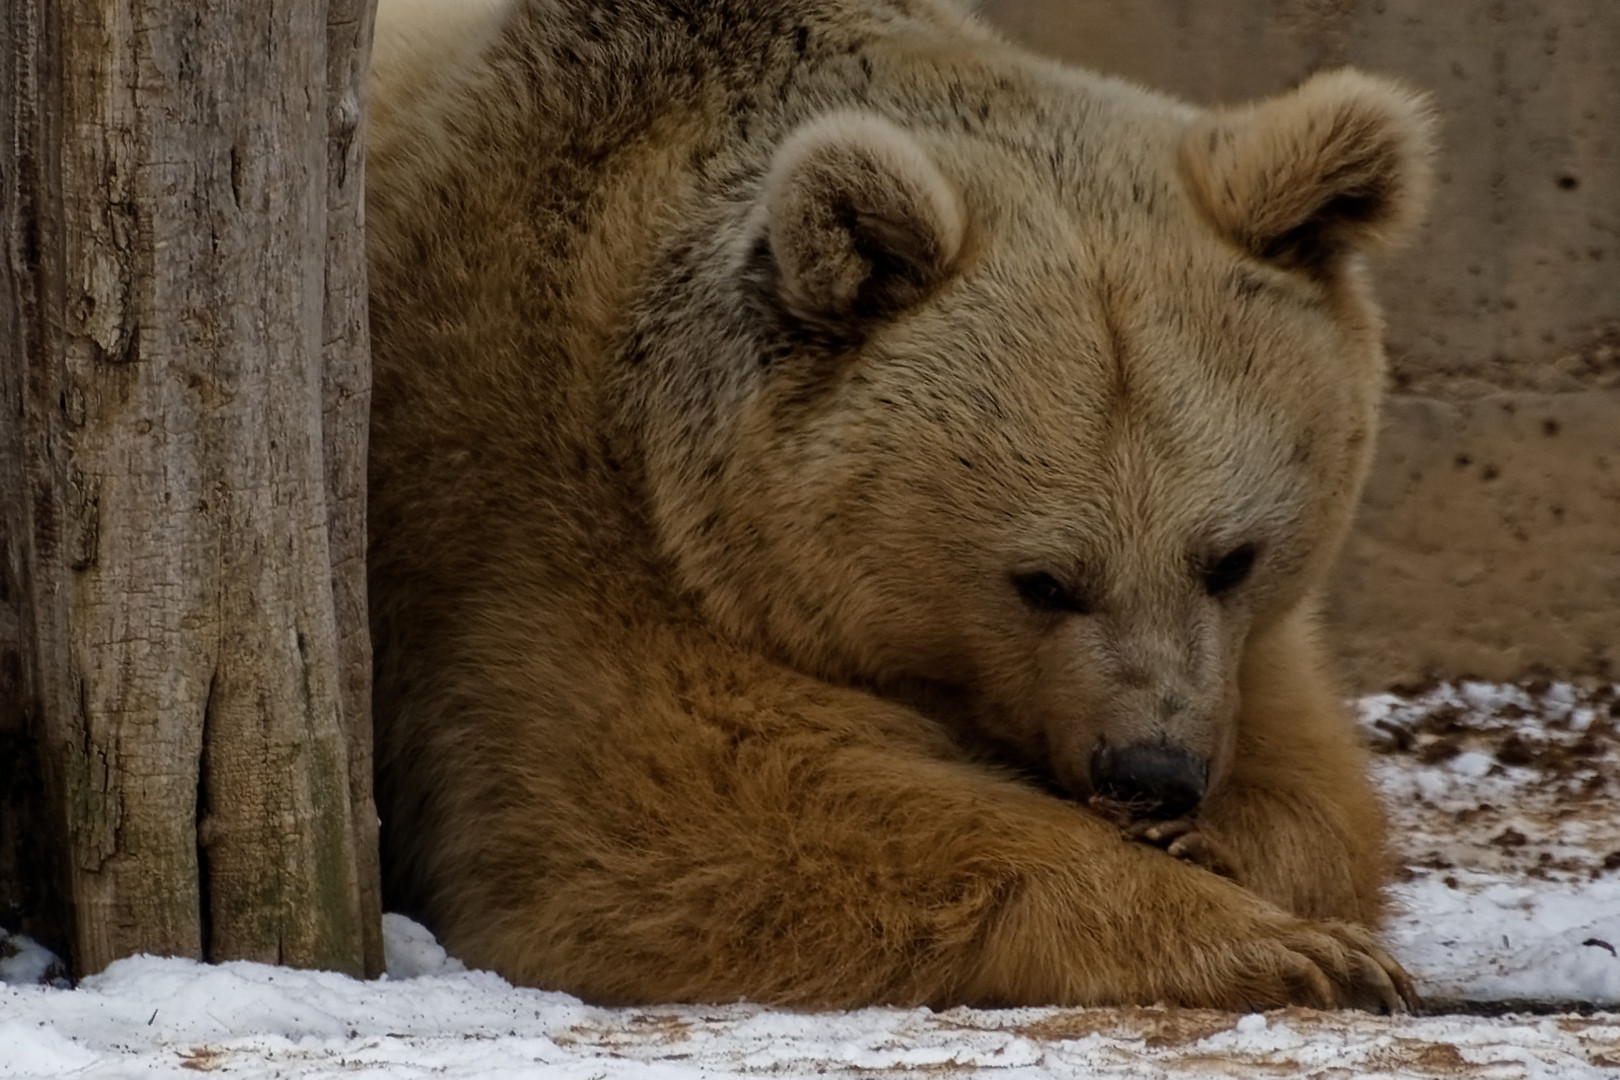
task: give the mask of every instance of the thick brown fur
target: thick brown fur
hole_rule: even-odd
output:
[[[525,0],[437,9],[384,0],[368,155],[375,388],[370,524],[379,791],[391,901],[423,919],[467,962],[599,1002],[755,1000],[803,1005],[1157,1002],[1247,1009],[1289,1003],[1397,1006],[1410,991],[1374,938],[1384,871],[1383,824],[1351,726],[1314,640],[1311,615],[1367,466],[1384,358],[1359,256],[1421,213],[1432,134],[1422,100],[1379,79],[1341,71],[1251,107],[1214,113],[1028,56],[944,3],[917,0]],[[1144,742],[1183,749],[1207,769],[1208,793],[1189,820],[1127,828],[1090,808],[1096,748]]]

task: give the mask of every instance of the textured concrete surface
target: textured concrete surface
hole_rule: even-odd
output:
[[[1558,394],[1507,392],[1464,400],[1398,395],[1387,402],[1379,458],[1341,564],[1332,620],[1358,674],[1373,681],[1410,681],[1435,671],[1504,680],[1537,671],[1552,674],[1620,672],[1620,390]]]
[[[1275,92],[1322,68],[1351,64],[1399,76],[1435,94],[1445,141],[1434,212],[1411,248],[1382,261],[1376,272],[1388,318],[1392,371],[1381,451],[1331,605],[1331,628],[1355,686],[1367,688],[1434,675],[1512,678],[1530,674],[1620,677],[1620,5],[1610,0],[1493,0],[1462,4],[1400,0],[986,0],[980,11],[1016,39],[1051,54],[1204,102],[1235,101]]]

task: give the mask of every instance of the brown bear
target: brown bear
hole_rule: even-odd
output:
[[[1356,737],[1313,637],[1312,614],[1368,463],[1385,358],[1361,255],[1403,234],[1425,203],[1432,135],[1425,101],[1387,80],[1341,70],[1249,107],[1210,111],[1020,51],[944,0],[489,0],[452,9],[383,5],[367,158],[375,377],[369,527],[379,786],[388,894],[468,963],[600,1003],[749,1000],[809,1006],[1158,1002],[1248,1010],[1291,1003],[1397,1008],[1414,1000],[1407,977],[1377,943],[1384,830]]]

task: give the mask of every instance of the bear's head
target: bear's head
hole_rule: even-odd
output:
[[[1433,128],[1424,100],[1385,80],[1346,71],[1317,76],[1289,94],[1240,109],[1204,113],[1105,79],[1038,109],[1020,97],[976,126],[901,125],[868,112],[838,112],[803,123],[771,150],[769,164],[717,202],[713,218],[685,240],[643,309],[638,348],[650,360],[641,397],[652,514],[681,580],[722,630],[814,675],[908,700],[1080,798],[1145,773],[1162,814],[1188,810],[1221,775],[1234,741],[1239,666],[1251,636],[1309,603],[1338,547],[1369,460],[1384,364],[1380,321],[1362,279],[1361,254],[1400,236],[1424,210]]]

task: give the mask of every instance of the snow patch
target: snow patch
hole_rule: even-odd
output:
[[[8,933],[0,929],[0,984],[27,985],[67,985],[59,959],[49,950],[25,935]]]
[[[467,971],[461,960],[449,956],[427,929],[402,915],[387,913],[382,916],[385,948],[385,964],[387,977],[398,980],[419,978],[428,975],[452,974]]]

